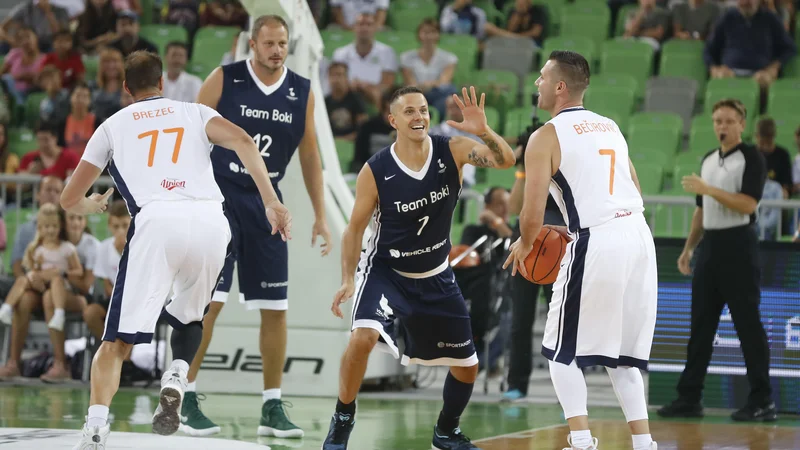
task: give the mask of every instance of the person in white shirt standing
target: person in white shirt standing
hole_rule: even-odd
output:
[[[644,384],[640,370],[647,370],[655,327],[658,288],[655,246],[651,232],[643,214],[643,201],[636,172],[629,158],[627,142],[615,121],[582,108],[583,98],[590,81],[589,62],[580,54],[569,51],[554,51],[550,55],[536,83],[539,93],[538,108],[551,114],[552,119],[533,133],[528,141],[525,154],[526,183],[522,210],[519,217],[521,237],[513,244],[504,268],[513,262],[512,274],[528,272],[524,262],[541,230],[549,191],[563,214],[566,227],[549,226],[569,239],[553,289],[542,345],[542,355],[549,359],[551,379],[570,428],[569,448],[576,450],[597,450],[598,441],[590,433],[587,409],[587,388],[581,368],[596,365],[606,367],[632,433],[633,450],[656,450],[650,433]]]
[[[234,150],[252,177],[262,197],[273,233],[280,233],[283,239],[290,239],[291,215],[278,198],[271,184],[267,168],[254,141],[247,133],[205,105],[179,102],[163,98],[163,64],[156,54],[137,50],[126,59],[124,88],[134,97],[134,103],[115,114],[98,128],[88,143],[81,161],[62,194],[60,203],[65,210],[79,215],[103,212],[114,189],[84,197],[106,166],[127,206],[132,218],[111,299],[102,343],[92,363],[90,405],[80,441],[74,450],[97,450],[105,448],[110,429],[108,423],[109,405],[118,388],[122,361],[135,344],[151,342],[157,321],[163,315],[174,329],[171,339],[173,361],[162,377],[159,406],[153,418],[153,432],[169,436],[179,429],[181,405],[187,384],[186,374],[202,338],[202,320],[221,272],[231,236],[230,228],[222,209],[223,197],[213,175],[210,153],[212,143]],[[172,288],[173,296],[164,304]]]
[[[184,102],[195,102],[202,84],[202,80],[197,76],[190,74],[185,71],[188,61],[188,47],[183,42],[170,42],[167,46],[165,52],[165,59],[167,70],[164,74],[164,83],[163,96],[168,99]],[[200,48],[196,51],[202,51]]]

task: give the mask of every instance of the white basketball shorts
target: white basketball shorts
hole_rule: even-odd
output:
[[[580,230],[568,245],[553,290],[542,346],[542,354],[548,359],[568,365],[575,359],[579,367],[598,365],[607,367],[628,366],[646,370],[653,338],[657,307],[657,273],[655,248],[651,232],[642,214],[628,216],[614,219],[600,226]]]
[[[220,203],[197,201],[150,202],[137,213],[131,223],[107,313],[103,340],[112,342],[118,339],[130,344],[149,343],[152,339],[156,324],[163,312],[165,319],[175,327],[202,320],[220,276],[231,237],[231,232]]]

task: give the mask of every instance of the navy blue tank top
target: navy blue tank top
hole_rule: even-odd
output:
[[[243,129],[253,138],[260,151],[269,171],[271,181],[277,188],[277,183],[283,178],[287,166],[304,135],[306,114],[310,87],[310,81],[284,67],[284,74],[276,85],[266,87],[251,71],[248,59],[223,66],[223,87],[217,110],[222,116]],[[256,190],[256,185],[235,152],[214,145],[211,155],[214,173],[217,180],[223,179],[243,188]]]
[[[451,248],[450,233],[454,210],[461,191],[460,175],[449,146],[450,137],[430,136],[432,143],[426,165],[418,172],[413,172],[401,163],[394,152],[394,145],[382,149],[367,161],[372,171],[377,187],[379,203],[375,213],[376,231],[370,240],[367,252],[368,258],[376,258],[395,270],[411,273],[423,273],[435,269],[447,260]]]

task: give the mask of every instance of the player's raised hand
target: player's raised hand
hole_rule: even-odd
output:
[[[266,215],[271,226],[273,235],[280,232],[283,241],[285,242],[291,238],[292,217],[288,209],[277,199],[265,205]]]
[[[331,309],[332,312],[336,317],[343,318],[343,315],[339,306],[344,303],[352,297],[354,293],[355,288],[353,282],[349,282],[343,284],[335,294]]]
[[[311,243],[312,247],[316,247],[316,241],[318,236],[322,238],[324,242],[321,245],[322,249],[321,254],[323,257],[330,253],[332,247],[332,243],[331,234],[326,221],[322,220],[323,221],[316,221],[312,228],[312,238]]]
[[[481,94],[479,103],[476,96],[476,92],[474,86],[470,86],[470,95],[468,95],[466,87],[462,88],[463,101],[457,94],[452,94],[456,104],[462,112],[463,118],[462,122],[457,122],[450,120],[446,121],[448,125],[459,130],[476,135],[483,134],[488,126],[484,109],[485,93]]]

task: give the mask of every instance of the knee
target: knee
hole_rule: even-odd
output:
[[[83,312],[83,318],[86,323],[90,323],[105,320],[106,312],[104,308],[100,305],[96,304],[93,304],[86,307]]]
[[[98,354],[107,354],[116,356],[121,358],[125,358],[129,353],[134,345],[128,344],[119,339],[115,340],[117,341],[111,342],[107,341],[103,341],[98,351]]]
[[[268,310],[264,309],[266,310],[261,310],[262,324],[267,323],[265,324],[274,325],[272,326],[286,322],[286,310]]]
[[[358,328],[352,332],[348,346],[351,351],[358,355],[368,355],[372,350],[376,344],[380,335],[378,331],[370,328]]]
[[[31,291],[26,291],[17,306],[16,311],[20,314],[25,315],[29,315],[40,306],[40,297]]]
[[[474,365],[467,367],[451,367],[450,370],[454,378],[463,383],[472,384],[476,381],[478,375],[479,369],[478,363]]]

